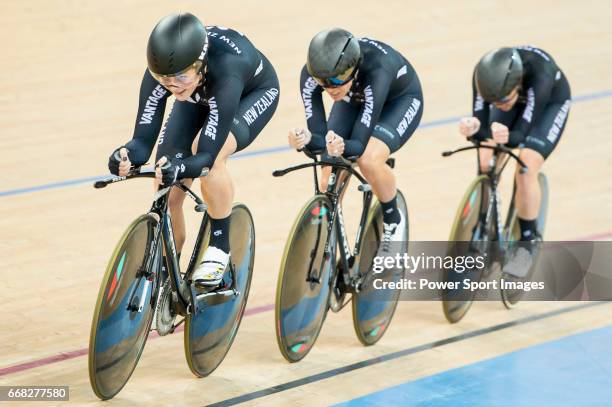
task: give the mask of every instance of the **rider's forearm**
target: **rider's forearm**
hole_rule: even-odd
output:
[[[180,164],[185,165],[185,170],[179,173],[179,178],[197,178],[201,176],[203,168],[212,168],[214,161],[212,155],[206,152],[200,152],[192,156],[182,160],[180,160]]]
[[[525,133],[524,133],[520,130],[513,130],[509,132],[509,137],[508,141],[507,146],[512,147],[517,147],[517,146],[525,141]]]
[[[345,140],[345,146],[343,156],[346,157],[350,157],[361,156],[363,153],[365,149],[365,145],[360,141],[356,140]]]
[[[145,164],[151,155],[154,146],[155,140],[154,136],[151,143],[149,139],[138,137],[140,138],[134,138],[124,145],[128,150],[128,156],[133,165],[139,166]]]
[[[325,149],[326,144],[324,135],[315,133],[312,133],[312,137],[310,142],[306,145],[306,148],[311,151],[313,151]]]
[[[485,139],[490,139],[491,137],[490,129],[484,128],[481,125],[481,127],[472,137],[477,140],[482,141],[487,140]]]

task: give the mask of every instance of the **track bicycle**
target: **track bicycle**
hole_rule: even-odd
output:
[[[154,315],[156,313],[156,331],[162,336],[173,332],[184,322],[184,342],[185,354],[189,368],[198,377],[207,376],[220,364],[231,347],[245,309],[251,281],[254,260],[255,242],[253,219],[247,207],[242,204],[234,204],[231,215],[232,226],[230,230],[231,258],[222,282],[219,286],[203,291],[195,287],[190,278],[208,246],[210,226],[205,203],[185,185],[179,181],[168,187],[160,186],[154,196],[150,210],[133,221],[124,232],[112,254],[102,280],[94,312],[90,336],[88,365],[90,381],[94,393],[102,400],[111,399],[124,387],[137,365],[149,335]],[[176,187],[197,203],[194,210],[204,214],[186,272],[181,271],[177,256],[168,204],[169,192]],[[155,178],[155,171],[135,168],[125,177],[114,176],[95,182],[94,188],[103,188],[111,184],[139,178]]]
[[[484,272],[470,270],[465,273],[459,273],[452,270],[444,273],[444,281],[462,280],[466,278],[472,281],[478,281],[489,276],[493,270],[502,268],[507,258],[506,254],[520,239],[520,231],[515,204],[516,185],[514,185],[509,209],[503,225],[498,187],[502,173],[511,158],[520,166],[519,171],[526,172],[527,168],[523,161],[508,147],[498,144],[494,146],[483,144],[473,138],[469,138],[473,145],[441,153],[445,158],[460,152],[483,149],[492,149],[493,153],[488,171],[482,172],[481,167],[480,156],[477,152],[477,176],[469,185],[458,207],[450,233],[448,255],[453,256],[470,255],[484,255],[487,260]],[[467,313],[476,295],[476,291],[467,293],[466,290],[443,290],[442,295],[443,312],[447,320],[452,323],[460,321]],[[546,175],[539,172],[538,179],[542,194],[537,225],[539,233],[544,234],[548,204],[548,185]],[[501,300],[507,308],[511,308],[519,301],[523,291],[501,288]],[[504,278],[513,281],[514,277],[504,273]]]
[[[352,301],[353,324],[357,336],[361,343],[367,346],[376,343],[386,331],[393,317],[399,295],[398,291],[374,289],[373,283],[372,263],[383,233],[383,221],[381,205],[373,195],[370,186],[356,168],[356,161],[325,156],[319,159],[316,152],[303,151],[313,162],[298,165],[273,172],[274,176],[279,177],[300,169],[313,168],[314,180],[314,196],[307,201],[297,216],[287,240],[281,263],[276,294],[275,312],[277,341],[282,355],[290,362],[296,362],[304,358],[312,348],[319,334],[328,311],[338,312]],[[353,251],[350,250],[342,209],[342,198],[352,176],[359,181],[358,189],[363,195],[363,205]],[[398,207],[406,220],[406,242],[402,242],[402,250],[407,251],[408,229],[407,203],[399,189],[396,194]],[[326,191],[320,191],[317,170],[319,166],[331,166],[331,171]],[[375,276],[387,281],[397,281],[403,277],[403,269]],[[395,160],[390,158],[386,164],[393,168]]]

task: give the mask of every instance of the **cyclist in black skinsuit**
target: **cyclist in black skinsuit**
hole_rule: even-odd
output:
[[[158,23],[150,36],[147,50],[148,68],[144,74],[140,90],[140,100],[133,139],[113,152],[109,160],[109,168],[113,174],[125,175],[132,165],[143,165],[149,158],[158,139],[157,162],[158,181],[167,186],[179,179],[188,184],[201,175],[203,168],[210,168],[209,175],[200,178],[211,221],[211,238],[202,263],[195,271],[193,278],[198,285],[216,286],[220,281],[229,259],[229,219],[233,197],[233,183],[224,163],[230,155],[247,147],[257,136],[271,118],[277,106],[279,97],[279,83],[274,68],[264,55],[241,33],[231,29],[217,26],[204,27],[196,17],[188,13],[168,15]],[[182,191],[173,188],[169,201],[177,250],[180,254],[185,238],[185,227],[182,206],[185,197]],[[162,125],[166,102],[171,93],[176,99],[163,130]]]
[[[318,33],[310,43],[307,63],[302,70],[300,84],[308,129],[297,128],[289,133],[289,143],[295,149],[326,150],[329,155],[356,158],[361,171],[372,187],[374,193],[382,204],[384,219],[384,234],[379,255],[389,255],[387,242],[405,240],[403,233],[407,221],[397,209],[395,175],[385,163],[390,154],[402,147],[418,127],[423,111],[423,97],[420,82],[414,68],[400,53],[382,42],[366,38],[357,38],[347,31],[335,28]],[[335,102],[326,120],[322,96],[324,89]],[[323,178],[327,180],[328,170]]]
[[[515,175],[516,189],[516,203],[521,232],[521,241],[533,241],[541,238],[537,230],[537,220],[541,196],[538,180],[538,174],[543,163],[547,159],[558,143],[564,130],[571,103],[571,93],[568,81],[551,56],[542,50],[531,46],[522,46],[514,48],[501,48],[487,53],[476,66],[472,80],[473,98],[473,117],[462,119],[459,126],[460,132],[465,136],[474,136],[478,139],[520,148],[520,157],[528,167],[528,172],[523,174],[517,170]],[[492,154],[491,150],[480,149],[481,161],[486,167]],[[523,247],[515,254],[523,257],[524,262],[531,262],[530,253]]]

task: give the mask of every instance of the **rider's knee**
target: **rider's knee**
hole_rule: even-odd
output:
[[[219,163],[219,165],[225,165],[229,157],[236,152],[238,147],[237,140],[236,136],[231,132],[230,132],[215,161],[215,164]]]
[[[216,172],[225,170],[226,168],[228,156],[220,156],[222,155],[218,156],[213,164],[212,168],[209,170]]]
[[[237,148],[237,144],[236,139],[232,133],[230,132],[225,142],[217,154],[212,165],[209,170],[209,178],[211,174],[225,171],[227,168],[227,162],[230,156],[235,152]],[[201,183],[206,184],[207,177],[201,177]]]
[[[516,174],[516,178],[517,184],[525,184],[529,183],[536,182],[541,167],[544,160],[542,156],[537,152],[532,150],[525,149],[521,152],[520,157],[527,167],[527,169],[521,169],[517,166]]]
[[[527,170],[523,170],[517,169],[515,178],[517,185],[519,188],[525,185],[528,185],[532,183],[537,181],[539,171],[537,169],[529,168]]]
[[[366,173],[372,172],[385,165],[386,160],[389,155],[387,152],[376,149],[367,149],[362,156],[358,158],[357,162],[361,170]]]

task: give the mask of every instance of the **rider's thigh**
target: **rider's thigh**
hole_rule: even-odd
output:
[[[271,119],[278,105],[279,88],[278,80],[271,64],[265,58],[261,60],[264,65],[261,82],[257,87],[241,97],[230,131],[222,146],[220,140],[213,142],[202,143],[199,139],[195,141],[192,147],[194,152],[198,150],[211,154],[215,159],[211,169],[211,173],[224,172],[226,162],[229,156],[244,149],[252,143]],[[206,184],[206,176],[201,181]]]
[[[271,63],[262,54],[262,70],[257,76],[259,79],[256,87],[241,97],[237,111],[234,118],[231,130],[236,142],[236,147],[232,153],[244,150],[247,147],[255,140],[272,118],[278,105],[280,93],[279,81],[275,71]]]
[[[390,153],[394,153],[402,147],[414,133],[418,127],[423,113],[423,95],[420,93],[403,95],[385,103],[379,119],[372,132],[372,137],[385,143],[389,149]]]
[[[542,156],[544,160],[547,159],[558,144],[564,131],[570,109],[571,101],[568,99],[562,102],[551,103],[545,107],[538,119],[527,135],[523,144],[525,150],[529,149],[537,152]]]

